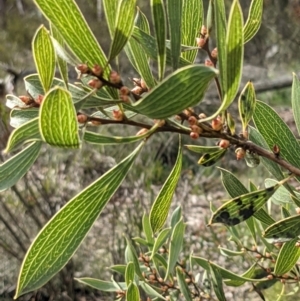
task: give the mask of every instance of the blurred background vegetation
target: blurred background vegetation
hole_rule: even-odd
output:
[[[9,190],[0,194],[0,300],[11,300],[21,262],[33,238],[50,217],[78,192],[102,174],[127,154],[134,146],[124,148],[84,145],[80,151],[67,151],[45,147],[37,162],[23,180]],[[150,205],[170,171],[175,160],[178,140],[177,136],[161,134],[151,139],[136,163],[134,168],[102,214],[80,249],[65,269],[35,296],[25,296],[23,300],[96,300],[104,300],[100,293],[83,287],[73,281],[73,277],[91,276],[104,279],[110,275],[105,268],[124,261],[124,233],[131,238],[141,233],[141,219],[143,212],[149,212]],[[245,81],[251,80],[262,88],[258,97],[279,109],[284,119],[289,122],[292,118],[290,108],[290,95],[291,71],[299,73],[300,23],[300,0],[265,0],[262,26],[256,37],[245,47]],[[219,171],[215,168],[197,167],[197,157],[185,151],[183,174],[173,202],[175,206],[181,205],[188,225],[188,234],[185,245],[186,255],[192,250],[195,254],[203,256],[235,271],[248,268],[247,261],[239,261],[219,256],[218,245],[231,246],[225,230],[206,229],[207,218],[210,214],[209,205],[210,201],[219,201],[226,198],[219,179]],[[9,85],[12,79],[10,69],[21,77],[29,72],[34,72],[34,64],[31,51],[31,40],[39,24],[48,24],[31,0],[0,0],[0,102],[0,150],[4,149],[8,136],[12,129],[9,125],[9,112],[5,105],[4,93],[24,93],[22,79]],[[110,40],[100,0],[77,0],[78,4],[105,52],[109,51]],[[263,168],[247,169],[244,162],[235,162],[233,150],[231,158],[227,156],[221,163],[221,167],[228,168],[239,176],[247,186],[249,178],[255,178],[255,184],[261,186],[267,174]],[[228,300],[247,300],[259,298],[248,286],[237,289],[228,288],[227,294]],[[123,53],[116,67],[124,79],[137,76],[128,63]],[[105,128],[100,131],[119,135],[134,134],[135,130],[120,128]],[[199,110],[206,112],[210,105],[217,105],[213,86],[205,103]],[[139,7],[150,18],[149,0],[137,0]],[[246,16],[250,0],[240,0]],[[241,233],[248,239],[251,248],[250,236],[246,229],[241,229]],[[215,143],[216,141],[200,141],[201,144]],[[8,157],[4,154],[0,154],[0,161]],[[199,54],[199,62],[206,58]],[[208,4],[208,0],[203,0],[205,8]],[[233,1],[227,0],[228,7]],[[280,86],[282,77],[285,84]],[[184,143],[190,143],[188,138]]]

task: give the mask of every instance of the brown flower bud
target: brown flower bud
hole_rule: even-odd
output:
[[[77,121],[82,124],[86,123],[88,119],[86,115],[84,114],[78,114],[77,117]]]
[[[89,86],[94,89],[100,89],[103,85],[103,83],[98,79],[91,79],[88,83]]]
[[[201,113],[198,115],[199,119],[203,119],[207,117],[206,114],[202,113]]]
[[[214,48],[211,52],[211,56],[213,59],[217,59],[218,53],[217,48]]]
[[[136,136],[140,136],[143,135],[148,132],[148,129],[147,128],[143,128],[137,132],[136,135]]]
[[[95,64],[92,68],[91,70],[94,75],[97,76],[102,76],[103,74],[103,70],[99,65]]]
[[[208,59],[206,59],[205,62],[205,66],[214,67],[214,65],[212,61]]]
[[[205,45],[207,41],[205,38],[201,37],[200,38],[196,38],[196,43],[199,48],[203,48]]]
[[[141,95],[144,91],[143,88],[142,88],[139,86],[135,86],[132,90],[131,88],[131,92],[137,95]]]
[[[240,147],[235,150],[236,155],[236,159],[239,160],[243,159],[245,157],[246,153],[246,151],[242,148]]]
[[[130,95],[130,91],[128,87],[124,86],[122,86],[119,91],[119,94],[122,95]]]
[[[33,98],[29,96],[27,96],[21,95],[20,97],[19,95],[19,99],[26,105],[29,105],[35,102]]]
[[[271,274],[269,274],[268,276],[267,274],[267,279],[271,280],[275,277]]]
[[[297,214],[299,215],[300,213],[300,207],[298,207],[295,209]]]
[[[194,132],[200,134],[203,132],[202,127],[201,129],[198,125],[194,124],[196,125],[191,125],[190,127],[193,133]]]
[[[199,138],[199,134],[196,132],[190,132],[190,137],[193,139],[198,139]]]
[[[41,104],[44,98],[44,95],[40,95],[40,93],[37,98],[36,97],[35,101],[38,105],[42,105]]]
[[[222,148],[226,149],[230,146],[230,142],[228,140],[224,139],[220,140],[220,141],[218,145]]]
[[[213,130],[217,131],[221,131],[223,127],[222,121],[220,116],[218,116],[218,117],[212,120],[211,125]]]
[[[113,117],[114,119],[118,121],[122,121],[124,119],[124,115],[122,111],[118,110],[114,110],[112,111]]]
[[[242,136],[243,138],[248,140],[249,136],[249,134],[247,130],[245,130],[242,132]]]
[[[128,95],[120,95],[120,99],[125,103],[131,104],[130,103],[130,99]]]
[[[164,126],[166,122],[164,121],[166,120],[154,120],[154,123],[158,125],[158,127],[160,127]]]
[[[76,66],[77,70],[80,71],[81,74],[87,74],[89,72],[89,68],[87,64],[80,64]]]
[[[121,78],[118,72],[114,71],[111,71],[110,74],[110,82],[114,84],[120,84],[121,82]]]
[[[200,33],[202,34],[200,35],[206,36],[207,34],[207,29],[205,25],[202,25]]]
[[[141,87],[144,91],[148,91],[148,88],[144,80],[142,78],[140,82]]]
[[[192,125],[196,125],[198,122],[196,117],[194,116],[190,116],[188,119],[189,124]]]
[[[133,81],[135,86],[137,86],[141,87],[141,79],[139,78],[132,78]]]

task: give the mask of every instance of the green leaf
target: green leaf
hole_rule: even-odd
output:
[[[239,97],[239,112],[242,123],[242,127],[243,131],[246,131],[248,125],[252,118],[255,109],[256,99],[255,90],[253,85],[251,81],[249,81],[245,86]]]
[[[43,25],[39,27],[34,37],[32,44],[34,60],[44,91],[47,92],[50,88],[53,80],[55,69],[55,53],[54,48],[48,31]]]
[[[140,296],[138,288],[135,283],[130,283],[130,284],[127,290],[126,295],[126,301],[140,301]]]
[[[181,29],[182,17],[183,1],[185,0],[167,0],[167,11],[168,15],[169,31],[170,38],[171,52],[172,63],[173,71],[177,70],[179,66],[179,58],[181,54]]]
[[[113,34],[113,38],[110,49],[109,53],[109,57],[108,61],[113,60],[121,51],[124,47],[128,40],[131,35],[133,28],[134,24],[135,10],[136,0],[123,0],[119,2],[115,23],[115,28]]]
[[[206,154],[211,154],[221,150],[222,148],[218,146],[208,146],[190,145],[185,145],[188,149],[196,153],[203,154],[201,155],[208,153]]]
[[[279,166],[274,162],[263,157],[260,157],[260,159],[262,163],[267,169],[276,179],[280,181],[280,180],[284,179],[284,176]],[[258,130],[252,127],[249,127],[250,130],[249,135],[250,140],[256,144],[268,150],[270,150],[270,149],[267,143],[263,137],[258,131]]]
[[[35,290],[43,285],[47,282],[59,271],[63,268],[78,248],[102,210],[110,199],[121,183],[130,169],[143,144],[138,147],[127,157],[82,191],[57,212],[40,232],[31,245],[24,259],[19,276],[15,297],[16,298],[25,293]]]
[[[107,59],[96,38],[91,31],[77,5],[74,0],[66,0],[62,1],[52,0],[35,0],[35,2],[44,15],[57,29],[68,46],[82,63],[87,63],[91,67],[97,64],[104,67],[107,63]]]
[[[106,136],[93,132],[89,131],[85,131],[83,138],[86,142],[94,144],[114,145],[119,144],[133,143],[140,140],[145,138],[145,137],[150,134],[146,133],[144,135],[136,136],[121,137],[115,136]]]
[[[280,251],[276,260],[274,271],[274,275],[281,276],[288,272],[294,267],[298,260],[300,256],[300,249],[296,244],[298,238],[297,238],[285,243],[284,243],[280,250]]]
[[[218,151],[213,153],[206,153],[203,155],[201,157],[198,162],[198,164],[206,167],[211,166],[216,163],[224,156],[227,151],[227,149],[222,148]]]
[[[242,74],[243,58],[244,49],[243,46],[244,42],[243,35],[243,16],[240,4],[239,4],[238,0],[234,0],[232,4],[228,22],[228,26],[226,38],[225,49],[224,51],[224,46],[220,46],[220,43],[223,42],[224,29],[220,29],[219,27],[224,26],[225,18],[223,15],[223,4],[218,0],[215,3],[217,15],[214,17],[221,19],[216,21],[217,31],[217,35],[222,35],[219,37],[217,36],[218,61],[219,63],[221,85],[223,93],[223,100],[220,107],[212,116],[202,119],[201,122],[207,121],[212,119],[219,115],[222,112],[227,109],[234,99],[237,94],[240,84]]]
[[[232,199],[224,204],[214,212],[208,225],[215,223],[223,223],[229,226],[234,226],[248,219],[249,218],[262,207],[278,188],[279,184],[275,185],[275,186],[241,195]]]
[[[160,294],[148,284],[145,282],[141,281],[139,284],[139,286],[143,289],[146,294],[152,298],[156,298],[164,300],[165,300],[167,299]]]
[[[277,241],[281,242],[288,241],[297,237],[300,235],[300,215],[296,215],[284,219],[277,222],[268,227],[265,231],[263,235],[266,239],[272,239],[272,241],[277,242]]]
[[[61,147],[65,147],[78,148],[80,144],[78,132],[78,126],[75,109],[71,98],[71,94],[67,91],[59,87],[53,89],[48,92],[43,100],[40,110],[40,129],[41,135],[44,141],[51,145]]]
[[[224,94],[226,90],[227,84],[227,66],[226,43],[226,31],[227,25],[225,7],[224,0],[215,0],[213,4],[214,14],[216,37],[217,46],[218,54],[218,67],[220,74],[219,78],[221,86],[222,94]]]
[[[153,258],[161,246],[165,243],[169,236],[171,231],[171,228],[166,228],[159,232],[159,233],[156,239],[155,240],[153,248],[151,255],[151,258]]]
[[[103,0],[102,2],[107,23],[111,39],[114,36],[115,24],[118,7],[118,5],[120,1]]]
[[[300,146],[297,140],[293,134],[290,129],[276,112],[269,106],[263,102],[257,101],[255,112],[253,116],[254,123],[257,129],[265,139],[270,149],[272,149],[276,144],[280,149],[280,156],[296,167],[300,169]]]
[[[39,116],[39,109],[35,108],[28,108],[24,109],[13,109],[10,113],[10,125],[15,128],[17,128],[21,126],[25,123],[26,123]]]
[[[41,140],[41,135],[40,135],[38,118],[35,118],[25,123],[13,131],[10,136],[6,146],[5,152],[10,152],[20,147],[24,143],[36,140]]]
[[[68,85],[68,67],[67,63],[71,63],[74,65],[75,61],[74,63],[72,59],[70,59],[65,49],[64,41],[62,37],[56,28],[51,23],[51,32],[53,37],[52,40],[53,45],[56,53],[56,57],[61,77],[63,80],[67,89]]]
[[[154,119],[164,119],[177,114],[186,108],[196,105],[203,97],[205,90],[206,90],[211,79],[216,76],[217,71],[215,69],[201,65],[194,65],[182,68],[173,73],[151,91],[143,98],[133,105],[134,109],[140,113]]]
[[[190,289],[187,284],[185,280],[186,276],[184,272],[181,267],[176,267],[176,274],[179,287],[181,293],[184,297],[185,301],[192,301],[192,299]]]
[[[105,281],[97,279],[91,278],[86,278],[73,278],[77,281],[83,284],[104,292],[116,292],[120,290],[120,289],[125,290],[126,288],[126,283],[124,282],[118,282],[119,287],[116,286],[114,282]]]
[[[210,266],[214,266],[214,267],[218,268],[223,279],[228,279],[236,281],[241,281],[258,282],[262,282],[266,280],[264,279],[253,279],[246,277],[240,276],[225,269],[212,262],[208,261],[207,259],[195,256],[192,256],[192,262],[200,266],[207,271],[211,270],[210,269]]]
[[[134,27],[133,34],[132,32],[132,37],[137,40],[139,44],[140,44],[147,55],[152,59],[156,61],[157,61],[158,57],[157,56],[157,49],[156,42],[155,38],[137,27]],[[165,45],[167,46],[166,53],[166,64],[171,66],[172,63],[171,58],[171,52],[168,44]],[[191,63],[182,57],[179,58],[179,63],[180,67],[187,66]]]
[[[127,263],[125,274],[125,281],[127,286],[129,286],[132,281],[133,283],[134,279],[135,272],[134,263],[131,261]]]
[[[219,301],[226,301],[226,298],[224,292],[223,285],[222,276],[218,268],[214,265],[210,265],[211,278],[213,286],[214,291]]]
[[[245,252],[243,251],[235,251],[219,246],[220,253],[224,256],[228,257],[243,256],[245,255]]]
[[[280,186],[270,199],[274,204],[281,205],[287,204],[292,202],[290,193],[284,186]],[[278,182],[276,180],[270,179],[265,179],[265,187],[267,188],[276,185]]]
[[[169,253],[167,271],[166,270],[165,281],[173,271],[177,261],[178,261],[179,254],[180,254],[183,242],[183,238],[185,229],[185,225],[182,219],[175,225],[175,226],[172,233],[170,242],[169,247]]]
[[[292,103],[293,114],[295,121],[296,126],[298,131],[299,134],[300,132],[300,109],[299,111],[300,103],[300,82],[298,79],[296,74],[294,72],[293,74],[292,93],[291,101]]]
[[[244,43],[246,43],[252,39],[255,35],[259,29],[261,24],[263,11],[263,0],[252,0],[251,3],[249,10],[248,18],[245,25],[244,26],[243,30],[244,34]]]
[[[125,276],[126,266],[127,265],[123,265],[119,264],[120,265],[114,265],[108,268],[110,269],[110,270],[119,274],[123,276]]]
[[[137,41],[132,38],[130,38],[128,43],[124,48],[128,58],[133,66],[143,79],[145,82],[147,87],[151,89],[155,87],[156,86],[156,82],[153,76],[149,65],[148,58],[145,52],[141,51],[141,47]]]
[[[167,30],[167,26],[165,13],[164,4],[162,0],[151,0],[150,2],[153,21],[154,25],[156,41],[157,53],[158,69],[159,81],[163,80],[165,70],[166,60],[166,46]]]
[[[144,13],[137,7],[138,11],[138,13],[135,21],[135,25],[140,28],[140,29],[148,34],[150,34],[150,28],[148,20]]]
[[[135,269],[135,273],[141,278],[143,279],[144,278],[141,271],[138,259],[138,257],[134,248],[130,240],[126,237],[126,241],[127,245],[125,251],[125,257],[126,263],[128,263],[132,261],[134,264]]]
[[[263,223],[268,226],[272,225],[276,221],[262,208],[260,209],[256,212],[254,216],[255,218]]]
[[[180,176],[182,164],[182,148],[180,144],[176,162],[170,174],[161,189],[158,195],[151,208],[150,215],[150,222],[152,229],[153,233],[155,233],[161,229],[165,223],[169,212],[172,199]]]
[[[149,217],[145,212],[142,219],[143,231],[146,237],[147,241],[148,242],[152,244],[154,243],[154,239]]]
[[[181,206],[178,206],[173,212],[171,216],[171,228],[173,229],[177,223],[181,220],[182,216],[182,211]]]
[[[199,30],[201,27],[203,20],[203,2],[196,0],[183,0],[182,20],[181,29],[181,43],[185,45],[196,46],[196,39],[199,35]],[[195,60],[197,54],[197,50],[191,50],[193,51],[182,52],[182,56],[190,62],[193,63]]]
[[[37,158],[42,144],[41,142],[34,142],[18,153],[0,165],[0,192],[7,189],[14,185],[23,177],[33,164]]]
[[[255,272],[257,265],[255,262],[248,270],[241,275],[241,277],[250,278],[255,278]],[[239,281],[235,280],[226,280],[224,281],[227,286],[232,286],[237,287],[242,285],[247,281],[243,280]],[[268,274],[264,275],[267,276],[267,275]]]

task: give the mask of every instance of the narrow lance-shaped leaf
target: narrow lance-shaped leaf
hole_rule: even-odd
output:
[[[284,219],[277,222],[268,227],[265,231],[263,235],[266,239],[270,239],[274,241],[275,242],[279,241],[280,242],[288,241],[297,237],[300,235],[300,215],[296,215]]]
[[[80,245],[82,241],[103,209],[123,180],[131,167],[143,144],[141,144],[138,148],[122,161],[81,192],[71,200],[59,211],[52,218],[40,232],[31,245],[23,261],[20,272],[15,297],[16,298],[23,294],[37,289],[47,282],[59,271],[63,268]]]
[[[10,115],[10,125],[15,128],[17,128],[21,126],[25,123],[26,123],[39,116],[39,109],[37,108],[28,108],[25,110],[15,109],[11,110]]]
[[[109,61],[113,60],[121,51],[124,47],[128,40],[132,32],[134,24],[135,10],[135,6],[136,0],[120,0],[118,6],[113,37],[109,53]]]
[[[171,46],[172,66],[174,71],[178,69],[179,63],[179,59],[181,52],[181,34],[182,12],[183,0],[167,0],[167,9],[169,26],[170,42]]]
[[[158,60],[157,53],[157,49],[156,40],[154,37],[135,26],[132,35],[132,37],[137,40],[142,47],[145,52],[150,58],[156,61]],[[168,44],[167,43],[166,56],[166,64],[171,66],[172,65],[171,56],[171,52]],[[190,62],[185,59],[181,56],[179,59],[179,66],[181,67],[190,65]]]
[[[46,28],[42,25],[37,31],[33,39],[32,45],[34,58],[36,67],[43,87],[45,93],[50,89],[53,80],[55,68],[55,53],[54,49],[49,33]]]
[[[18,153],[0,165],[0,192],[7,189],[14,185],[23,177],[33,164],[37,158],[39,154],[41,147],[41,142],[34,142]]]
[[[214,291],[219,301],[226,301],[225,293],[224,293],[222,277],[220,272],[218,268],[214,265],[210,265],[211,278],[213,286]]]
[[[183,295],[185,299],[185,301],[192,301],[191,293],[186,281],[186,276],[184,272],[180,267],[176,267],[176,274],[178,283],[180,290],[180,291]]]
[[[201,65],[192,65],[180,69],[173,73],[151,91],[144,97],[133,105],[134,109],[138,112],[151,118],[158,119],[164,119],[177,114],[184,110],[184,109],[195,105],[201,101],[211,79],[216,76],[218,70]]]
[[[148,34],[150,34],[150,29],[149,22],[147,18],[143,12],[137,7],[138,11],[138,13],[135,21],[135,25]]]
[[[7,143],[6,147],[5,152],[10,152],[21,146],[23,143],[35,140],[41,140],[41,135],[40,135],[38,118],[35,118],[19,127],[12,132]]]
[[[182,18],[181,33],[181,44],[191,46],[196,46],[196,39],[199,35],[199,31],[201,27],[203,19],[203,1],[193,0],[183,0]],[[190,62],[193,63],[195,59],[197,54],[197,50],[187,51],[182,53],[182,56]]]
[[[173,271],[177,261],[182,248],[184,232],[185,230],[185,225],[182,219],[175,225],[175,226],[172,233],[169,248],[169,253],[167,271],[166,270],[165,281]]]
[[[152,206],[150,213],[150,221],[153,233],[155,233],[163,227],[167,218],[169,211],[171,203],[172,198],[176,188],[180,175],[182,163],[182,148],[180,144],[176,162],[169,176],[160,191],[157,197]]]
[[[300,82],[295,73],[293,73],[292,93],[291,102],[292,100],[293,117],[294,115],[295,123],[299,134],[300,132],[300,109],[299,111],[300,103]]]
[[[288,272],[294,267],[298,260],[300,256],[300,249],[296,244],[298,240],[298,238],[297,238],[285,243],[284,244],[281,248],[275,263],[274,274],[280,276],[281,276]]]
[[[102,2],[107,23],[111,39],[112,37],[113,39],[114,34],[116,17],[118,8],[118,4],[120,1],[103,0]]]
[[[149,217],[145,212],[142,219],[143,231],[146,237],[147,242],[151,243],[151,245],[154,241],[153,234],[150,222],[150,218]]]
[[[201,157],[198,162],[198,164],[206,167],[211,166],[218,162],[225,154],[227,150],[226,149],[222,149],[218,151],[213,153],[206,153],[203,155]]]
[[[64,41],[62,37],[58,31],[52,23],[51,26],[51,32],[53,37],[52,40],[53,45],[56,53],[56,57],[60,74],[65,84],[66,89],[68,86],[68,68],[67,63],[74,63],[70,57],[67,53],[65,48]]]
[[[116,286],[115,283],[92,278],[75,278],[75,280],[85,285],[87,285],[98,290],[106,292],[116,292],[120,290],[121,289],[125,290],[126,288],[126,283],[124,282],[118,282],[119,287]]]
[[[129,263],[130,261],[134,263],[135,271],[135,272],[140,278],[144,278],[141,271],[138,259],[138,257],[134,248],[130,240],[126,237],[126,241],[127,245],[125,251],[125,257],[126,263]]]
[[[233,101],[238,91],[240,85],[242,73],[243,59],[244,48],[243,29],[243,16],[241,7],[238,0],[234,0],[232,4],[228,22],[228,27],[226,37],[225,57],[226,63],[221,63],[224,50],[220,54],[219,49],[219,43],[218,46],[218,57],[220,72],[221,79],[220,79],[222,88],[223,96],[223,100],[221,105],[217,111],[211,116],[200,120],[202,122],[207,121],[212,119],[228,108]],[[220,1],[216,1],[216,5],[217,3]],[[221,21],[217,21],[218,24]],[[223,68],[226,68],[224,72]],[[224,79],[223,77],[227,77]]]
[[[140,296],[138,288],[135,283],[131,282],[126,292],[126,301],[140,301]]]
[[[126,285],[129,286],[131,282],[135,281],[134,280],[135,271],[134,264],[131,260],[127,265],[126,267],[125,276]]]
[[[166,20],[165,13],[164,4],[162,0],[151,0],[151,7],[152,15],[154,26],[156,39],[157,53],[158,67],[159,81],[163,80],[165,70],[166,58],[166,31],[167,33],[166,24]]]
[[[40,130],[42,137],[44,141],[51,145],[62,147],[67,147],[78,148],[80,143],[79,140],[78,130],[78,126],[75,109],[71,98],[71,94],[67,91],[59,87],[50,90],[46,95],[42,103],[40,110]]]
[[[245,25],[243,29],[244,33],[244,43],[246,43],[252,39],[255,35],[259,29],[261,24],[263,11],[263,0],[252,0],[251,3],[249,11],[248,18]]]
[[[264,205],[277,189],[280,185],[278,184],[274,186],[265,189],[252,192],[239,196],[229,201],[224,204],[214,212],[208,225],[216,223],[223,223],[229,226],[233,226],[238,224],[248,219],[249,218]]]
[[[215,25],[216,34],[216,38],[218,53],[218,68],[220,72],[220,77],[219,75],[221,86],[222,92],[223,94],[226,90],[227,84],[227,68],[226,45],[226,31],[227,25],[225,7],[224,0],[216,0],[213,5]]]
[[[263,137],[271,150],[275,145],[279,147],[280,151],[280,156],[287,161],[295,166],[299,168],[300,166],[300,146],[297,140],[294,135],[286,124],[276,112],[268,105],[262,102],[257,101],[255,111],[253,117],[254,122],[256,127],[259,132]]]
[[[155,255],[156,253],[163,244],[165,243],[169,236],[171,231],[171,228],[164,228],[157,236],[157,237],[154,242],[153,249],[151,255],[151,260]]]
[[[108,63],[104,53],[88,25],[76,3],[72,0],[56,1],[58,0],[35,0],[35,2],[44,15],[57,29],[66,43],[79,60],[81,62],[86,62],[92,67],[96,63],[103,67]]]
[[[144,290],[147,295],[153,298],[157,298],[162,300],[166,300],[167,299],[160,294],[148,284],[145,282],[140,281],[139,284],[140,287]]]
[[[244,88],[239,97],[239,103],[238,101],[239,107],[239,112],[242,123],[243,132],[244,130],[245,132],[249,123],[252,118],[255,109],[256,99],[255,90],[253,84],[249,81]]]

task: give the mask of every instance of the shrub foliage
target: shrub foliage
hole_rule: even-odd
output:
[[[240,286],[247,282],[252,284],[255,291],[264,299],[263,289],[282,282],[282,296],[287,282],[299,288],[300,272],[297,264],[300,254],[300,249],[297,241],[300,234],[300,217],[297,213],[300,206],[300,196],[294,185],[300,176],[300,144],[288,126],[270,106],[256,99],[255,86],[249,81],[241,90],[244,45],[256,34],[261,24],[263,0],[252,0],[246,23],[238,0],[232,1],[230,12],[226,12],[223,0],[210,1],[206,12],[200,0],[150,0],[153,29],[151,33],[149,21],[133,0],[102,0],[111,41],[107,57],[98,43],[75,2],[71,0],[34,0],[49,23],[37,29],[32,45],[37,72],[24,78],[27,92],[26,96],[7,95],[7,106],[11,108],[11,123],[16,127],[10,137],[5,151],[13,156],[0,166],[0,190],[8,189],[23,177],[35,161],[43,144],[64,148],[80,148],[82,143],[121,146],[130,143],[139,143],[135,150],[114,167],[79,193],[54,215],[33,241],[23,261],[20,271],[15,297],[40,288],[62,269],[75,252],[109,200],[120,185],[146,143],[151,143],[151,137],[158,133],[169,132],[190,136],[192,143],[184,146],[180,143],[176,162],[155,200],[148,214],[144,214],[142,224],[145,237],[127,238],[124,265],[111,266],[111,270],[124,278],[122,282],[86,278],[76,279],[80,282],[106,292],[115,292],[117,300],[140,301],[140,293],[152,300],[195,300],[215,298],[226,301],[223,286]],[[253,264],[238,274],[191,253],[184,261],[179,260],[184,240],[185,224],[179,207],[172,213],[169,226],[166,225],[172,198],[181,174],[183,147],[199,154],[199,165],[203,167],[214,165],[225,156],[230,148],[235,148],[236,160],[246,160],[249,169],[261,164],[270,172],[271,178],[265,180],[265,188],[259,190],[252,182],[248,189],[228,170],[220,169],[222,182],[231,199],[218,208],[212,203],[208,227],[226,227],[236,247],[232,249],[219,248],[222,255],[248,257]],[[123,85],[122,75],[110,68],[123,49],[140,78],[131,79],[130,87]],[[198,112],[208,86],[213,81],[220,97],[220,105],[210,117]],[[136,136],[103,136],[94,129],[106,125],[138,128]],[[296,126],[300,132],[300,82],[294,74],[291,99]],[[244,243],[237,227],[244,222],[252,238],[253,249]],[[68,66],[73,66],[78,73],[78,83],[70,84],[68,78]],[[197,140],[202,137],[218,140],[218,146],[201,146]],[[239,117],[230,115],[227,110],[234,102],[238,102]],[[204,64],[195,63],[198,51],[206,52],[207,58]],[[280,207],[282,218],[271,216]],[[60,78],[54,77],[56,65],[60,72]],[[133,242],[139,245],[139,255]]]

